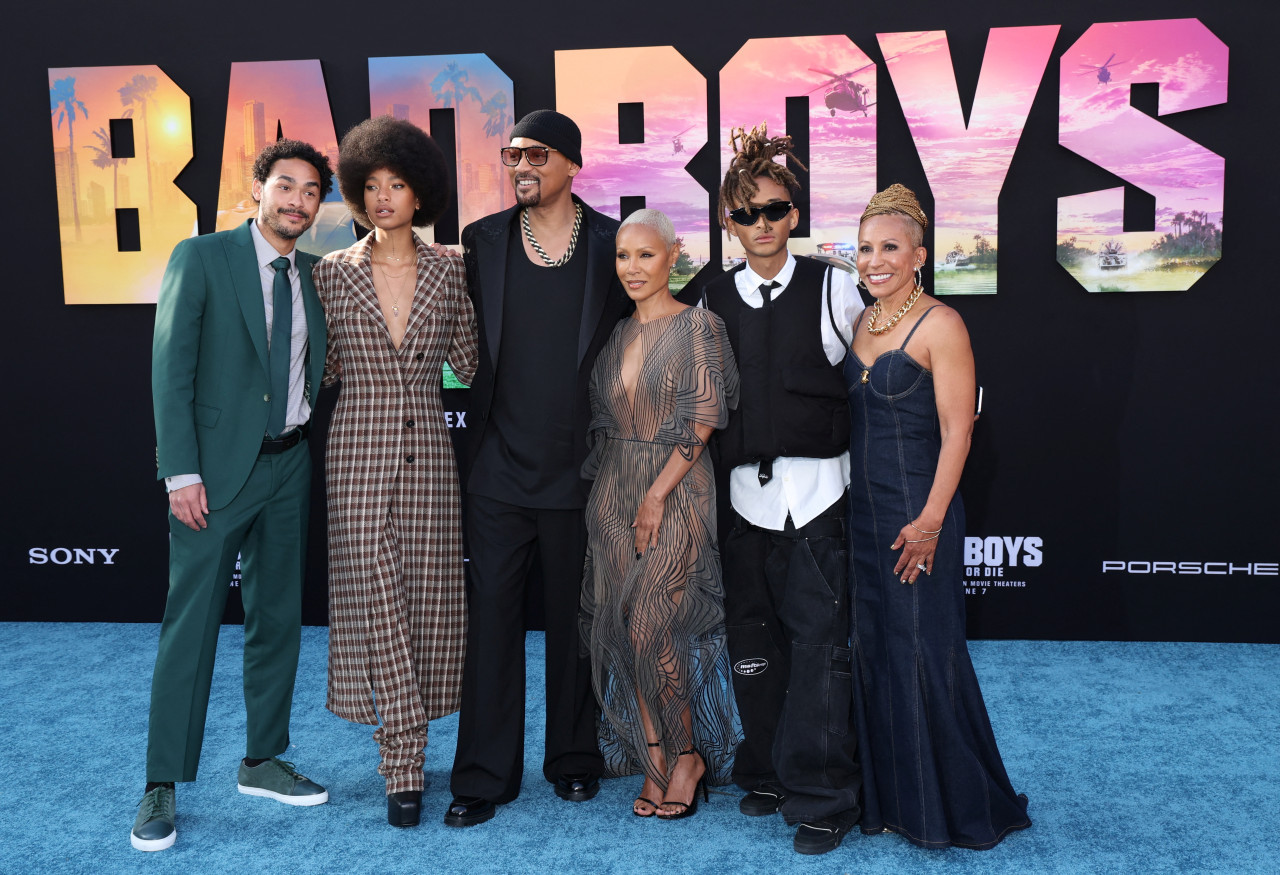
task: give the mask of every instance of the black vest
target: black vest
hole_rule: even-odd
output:
[[[799,257],[791,280],[780,296],[765,308],[756,309],[743,302],[734,280],[744,265],[713,280],[705,291],[706,306],[723,319],[741,377],[741,402],[718,437],[720,463],[728,468],[778,457],[834,458],[847,451],[851,424],[841,365],[830,365],[823,348],[820,321],[827,319],[823,282],[826,266],[811,258]]]

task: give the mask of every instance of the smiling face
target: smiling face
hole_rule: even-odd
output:
[[[670,296],[669,285],[670,272],[679,253],[678,245],[668,246],[656,229],[642,223],[632,223],[621,228],[616,239],[616,268],[617,274],[629,296],[638,303],[645,301],[659,294]]]
[[[285,252],[292,248],[292,242],[308,230],[314,221],[321,201],[321,184],[318,170],[310,163],[301,159],[279,159],[272,166],[265,182],[254,180],[252,187],[252,196],[259,205],[258,226],[263,235],[280,251]]]
[[[371,223],[377,228],[388,231],[412,224],[414,212],[418,209],[419,202],[413,191],[402,178],[387,168],[379,168],[368,175],[364,185],[364,208]]]
[[[869,217],[860,226],[856,265],[859,276],[874,297],[882,301],[908,295],[915,286],[915,270],[923,264],[927,253],[923,246],[913,246],[911,221],[902,215],[886,214]]]
[[[779,221],[772,222],[761,213],[753,226],[741,226],[731,219],[727,221],[730,235],[738,238],[754,268],[755,260],[766,260],[776,257],[786,249],[790,233],[798,223],[799,211],[794,208]],[[737,204],[736,207],[759,208],[771,203],[790,202],[791,196],[787,188],[767,176],[757,176],[754,180],[758,188],[748,204]]]
[[[539,166],[530,165],[526,155],[522,155],[518,166],[506,168],[516,194],[517,203],[522,206],[533,207],[551,204],[569,195],[572,179],[581,168],[570,161],[559,151],[550,151],[546,164]],[[522,148],[547,145],[537,140],[523,137],[515,137],[510,141],[511,146]]]

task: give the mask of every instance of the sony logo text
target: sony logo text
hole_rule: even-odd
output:
[[[96,564],[100,556],[103,565],[112,565],[120,548],[71,548],[59,547],[55,548],[33,547],[28,550],[29,564],[43,565],[51,563],[57,565],[69,565]]]

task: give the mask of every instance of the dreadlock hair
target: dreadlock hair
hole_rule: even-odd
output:
[[[808,170],[793,154],[794,145],[791,136],[770,137],[767,132],[767,122],[762,122],[748,131],[742,127],[731,129],[729,144],[734,154],[719,191],[719,223],[722,228],[728,228],[727,217],[731,210],[747,205],[758,190],[755,177],[766,176],[787,189],[793,197],[800,191],[800,185],[794,174],[785,164],[788,159],[803,170]],[[784,156],[784,163],[773,160],[779,156]]]

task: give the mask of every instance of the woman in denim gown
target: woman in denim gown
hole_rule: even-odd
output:
[[[863,833],[893,831],[922,847],[992,848],[1010,832],[1030,826],[1026,797],[1015,793],[1003,766],[966,644],[962,556],[965,517],[957,487],[970,444],[975,394],[974,362],[966,329],[956,311],[923,294],[919,273],[927,252],[921,244],[927,220],[910,190],[896,184],[873,198],[861,220],[857,264],[859,276],[876,302],[855,323],[845,367],[852,416],[850,546],[855,660],[854,699],[864,791]]]

